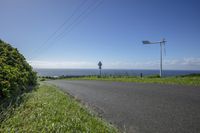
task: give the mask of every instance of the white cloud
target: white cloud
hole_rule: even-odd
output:
[[[97,68],[97,62],[78,61],[41,61],[37,60],[39,61],[29,61],[30,64],[35,68]],[[103,68],[124,69],[159,69],[159,67],[160,61],[158,60],[154,61],[142,61],[144,62],[133,61],[127,62],[129,61],[117,61],[109,62],[103,61]],[[166,69],[171,69],[190,70],[200,70],[200,58],[184,58],[182,59],[165,59],[163,62],[163,68]]]
[[[165,64],[166,68],[171,69],[179,69],[194,70],[200,70],[200,58],[185,58],[181,59],[177,59],[165,60],[164,62],[164,66]]]
[[[36,60],[38,61],[28,61],[34,69],[35,68],[90,68],[94,67],[92,63],[83,61],[42,61]]]

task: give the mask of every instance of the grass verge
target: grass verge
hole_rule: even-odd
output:
[[[7,132],[71,132],[92,132],[96,133],[100,132],[113,133],[118,132],[117,129],[112,126],[99,118],[98,118],[91,113],[84,107],[82,105],[66,94],[59,90],[54,86],[47,85],[43,83],[37,90],[30,92],[32,93],[27,93],[22,97],[24,102],[17,107],[12,109],[12,113],[7,116],[0,124],[0,132],[6,133]]]
[[[185,85],[196,86],[200,86],[200,76],[198,75],[191,75],[193,76],[188,75],[186,76],[169,77],[158,78],[160,77],[156,76],[149,76],[141,78],[139,77],[122,76],[104,76],[100,78],[97,76],[91,76],[72,78],[67,78],[65,79],[74,80],[95,80],[112,81],[128,82],[132,82],[147,83],[151,83],[168,84]]]

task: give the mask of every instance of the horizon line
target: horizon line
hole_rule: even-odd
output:
[[[131,68],[104,68],[101,70],[151,70],[160,71],[160,69],[141,69],[137,68],[139,69]],[[34,68],[33,66],[33,69],[70,69],[73,70],[71,69],[78,70],[100,70],[97,68]],[[163,71],[200,71],[200,68],[199,70],[195,69],[163,69]]]

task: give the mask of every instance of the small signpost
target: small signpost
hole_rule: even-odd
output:
[[[101,78],[101,74],[102,64],[100,60],[98,64],[100,72],[99,75]]]

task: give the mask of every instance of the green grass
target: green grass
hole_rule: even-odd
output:
[[[141,78],[139,77],[121,76],[117,77],[113,76],[107,76],[99,78],[98,76],[91,76],[76,78],[65,78],[68,80],[96,80],[113,81],[128,82],[132,82],[147,83],[151,83],[166,84],[170,84],[183,85],[200,86],[200,76],[198,75],[184,75],[186,76],[169,77],[160,78],[157,76],[149,76]]]
[[[100,132],[113,133],[118,132],[116,128],[97,117],[75,100],[68,95],[59,90],[54,86],[47,85],[43,84],[36,90],[29,93],[24,94],[22,98],[24,102],[20,104],[20,106],[11,109],[12,111],[0,124],[0,132],[4,133],[9,132],[49,132],[68,133],[66,132],[73,133],[79,133],[87,132],[96,133]]]

